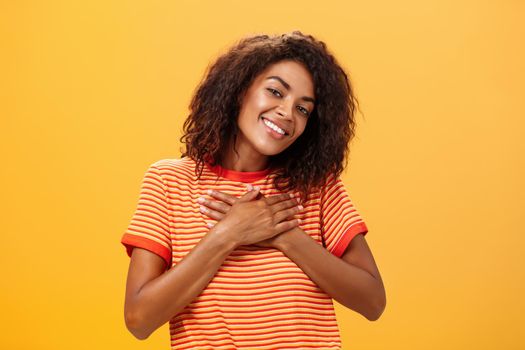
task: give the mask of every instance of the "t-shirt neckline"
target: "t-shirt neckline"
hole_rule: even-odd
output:
[[[227,169],[218,164],[216,165],[212,165],[207,162],[204,162],[210,171],[221,177],[231,180],[243,182],[251,182],[263,179],[271,172],[271,166],[263,170],[250,172],[234,171],[236,170]]]

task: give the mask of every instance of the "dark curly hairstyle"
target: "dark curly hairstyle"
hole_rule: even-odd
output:
[[[182,157],[190,157],[197,162],[196,176],[201,176],[205,160],[213,165],[221,164],[225,148],[229,143],[230,137],[236,137],[238,133],[237,118],[244,95],[255,78],[268,66],[282,60],[292,60],[302,63],[312,75],[314,84],[316,104],[308,119],[304,132],[292,145],[279,154],[269,157],[269,165],[278,172],[274,184],[279,190],[296,190],[300,192],[302,201],[306,201],[311,190],[322,186],[330,175],[339,176],[348,163],[349,144],[355,133],[355,113],[358,103],[347,74],[327,48],[325,43],[298,31],[293,32],[275,36],[259,35],[244,38],[217,59],[215,63],[208,67],[207,73],[196,90],[190,105],[190,113],[183,126],[184,134],[179,140],[186,145],[186,151],[182,153]]]

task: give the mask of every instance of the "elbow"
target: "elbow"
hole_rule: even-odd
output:
[[[381,306],[374,308],[374,310],[366,315],[364,316],[370,321],[376,321],[379,319],[383,312],[385,308],[385,305]]]
[[[145,340],[150,336],[152,332],[144,323],[143,318],[135,312],[131,311],[125,311],[125,323],[128,330],[134,337],[140,340]]]
[[[386,307],[386,296],[383,289],[383,292],[381,296],[382,297],[377,298],[373,304],[370,308],[371,311],[364,316],[370,321],[377,321],[383,313]]]

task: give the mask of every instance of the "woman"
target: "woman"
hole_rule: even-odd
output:
[[[122,240],[131,258],[126,289],[125,318],[128,329],[139,339],[144,339],[169,320],[172,349],[295,349],[311,347],[336,350],[342,346],[331,298],[371,320],[378,319],[386,305],[385,291],[378,269],[364,237],[368,230],[349,197],[339,176],[345,165],[349,143],[354,135],[354,114],[357,103],[346,74],[322,42],[298,31],[277,36],[260,35],[243,39],[213,64],[193,97],[181,140],[187,144],[181,159],[163,159],[151,165],[144,176],[138,206]]]

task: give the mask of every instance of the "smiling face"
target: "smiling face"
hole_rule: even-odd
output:
[[[243,168],[259,167],[266,164],[268,156],[279,154],[291,145],[304,132],[309,116],[314,108],[314,87],[313,78],[305,66],[298,62],[289,60],[283,60],[269,66],[258,75],[247,90],[242,101],[237,121],[240,133],[237,137],[236,148],[241,158],[251,162],[254,166],[243,166]],[[231,162],[230,158],[230,166],[238,161]]]

